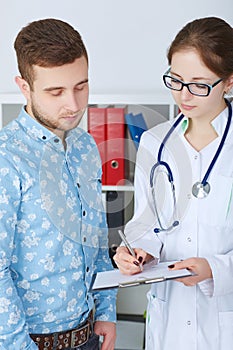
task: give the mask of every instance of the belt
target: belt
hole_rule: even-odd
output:
[[[86,322],[78,327],[70,330],[65,331],[46,334],[30,334],[30,336],[37,346],[39,350],[60,350],[64,349],[73,348],[84,345],[89,339],[92,333],[92,328],[93,312],[91,312]]]

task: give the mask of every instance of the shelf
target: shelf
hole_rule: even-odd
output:
[[[122,191],[127,192],[134,191],[134,186],[132,185],[123,185],[119,186],[111,185],[103,185],[102,187],[102,191],[106,192],[109,191]]]
[[[169,104],[174,105],[174,101],[170,93],[155,92],[155,94],[136,95],[122,94],[89,94],[89,104],[110,104],[108,103],[117,104],[144,104],[144,105],[148,104],[152,105],[153,104]],[[20,93],[0,93],[0,104],[16,104],[25,103],[25,97]]]
[[[150,94],[102,94],[89,94],[89,105],[95,104],[98,105],[107,105],[111,104],[116,105],[141,106],[164,105],[169,107],[169,113],[168,117],[171,121],[175,116],[175,104],[173,99],[169,91],[165,91],[163,92],[159,91],[155,91],[154,95]],[[18,105],[25,104],[25,97],[20,93],[0,93],[0,129],[3,125],[3,105]],[[80,124],[80,126],[86,130],[87,126],[87,118],[83,118]]]

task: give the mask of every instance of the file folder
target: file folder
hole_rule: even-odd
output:
[[[125,181],[125,161],[124,157],[125,151],[124,147],[125,141],[125,123],[124,119],[125,109],[116,107],[107,107],[106,110],[106,146],[106,185],[124,185]]]
[[[106,108],[90,106],[89,108],[88,106],[88,131],[93,137],[98,147],[102,163],[102,184],[105,185],[106,183],[106,143],[105,145],[106,139]]]
[[[135,275],[130,275],[130,276],[122,274],[118,269],[108,271],[100,272],[94,275],[91,285],[91,291],[116,288],[121,288],[137,286],[144,284],[147,284],[163,282],[167,280],[172,280],[177,278],[184,277],[193,276],[192,272],[186,269],[176,270],[170,270],[167,266],[176,262],[164,262],[157,264],[153,261],[145,265],[143,271]]]
[[[135,115],[131,113],[127,113],[125,116],[125,121],[129,130],[130,135],[133,141],[136,148],[137,149],[138,149],[141,136],[145,130],[146,131],[148,129],[142,113],[140,113]]]
[[[125,222],[125,218],[124,195],[124,191],[108,191],[106,195],[106,209],[108,229],[109,254],[114,267],[117,267],[113,258],[116,252],[117,247],[121,244],[121,239],[118,233],[119,229],[123,230]]]

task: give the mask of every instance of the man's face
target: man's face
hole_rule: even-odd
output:
[[[77,127],[82,117],[87,105],[88,101],[89,88],[88,83],[88,64],[85,56],[77,59],[72,63],[50,68],[45,68],[38,66],[34,66],[35,79],[33,85],[33,92],[31,89],[27,101],[27,112],[40,123],[63,139],[65,132],[74,128]]]

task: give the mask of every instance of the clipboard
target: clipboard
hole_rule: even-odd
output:
[[[116,269],[108,271],[99,272],[93,276],[91,285],[90,290],[92,292],[100,290],[116,288],[123,288],[137,286],[145,284],[157,283],[182,277],[192,276],[194,274],[192,272],[186,269],[174,270],[170,270],[167,266],[176,262],[172,261],[166,262],[162,262],[157,264],[155,260],[143,266],[144,267],[143,271],[137,274],[133,275],[125,275],[120,272],[119,269]]]

